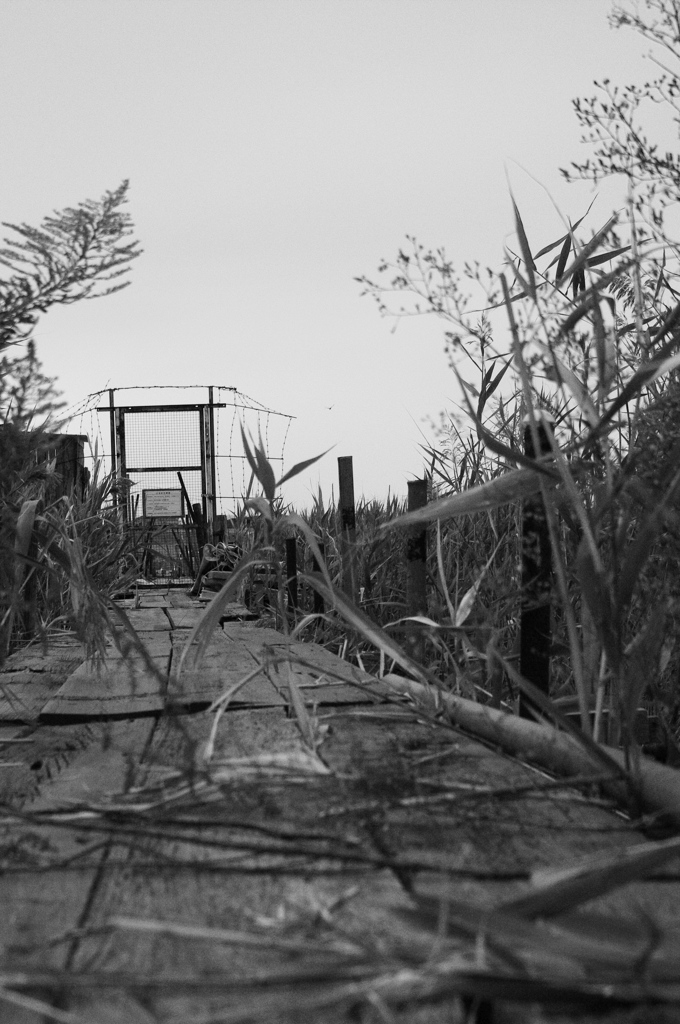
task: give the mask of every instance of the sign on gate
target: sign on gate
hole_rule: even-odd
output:
[[[148,518],[181,518],[183,514],[183,504],[181,487],[177,489],[145,489],[142,493],[143,517]]]

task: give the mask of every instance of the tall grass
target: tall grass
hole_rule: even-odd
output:
[[[46,461],[48,442],[43,432],[9,431],[1,431],[5,445],[15,451],[16,458],[4,463],[1,476],[4,495],[0,541],[0,661],[15,649],[35,639],[46,639],[56,631],[72,630],[83,642],[88,654],[105,648],[109,619],[108,610],[115,594],[127,588],[139,573],[132,549],[132,540],[124,528],[112,498],[118,483],[108,474],[103,474],[100,460],[95,460],[90,480],[84,489],[77,485],[55,498],[62,481],[55,479],[54,465]]]
[[[428,252],[412,240],[412,249],[380,269],[390,280],[361,280],[386,313],[385,294],[394,289],[455,326],[448,336],[452,368],[459,381],[467,427],[452,419],[443,444],[432,450],[432,464],[442,488],[455,492],[431,510],[404,517],[402,523],[433,521],[461,523],[461,532],[490,552],[498,536],[490,515],[494,505],[506,512],[505,531],[517,538],[519,501],[539,486],[548,512],[555,569],[556,668],[553,695],[576,694],[584,731],[590,730],[591,712],[607,709],[615,725],[613,737],[632,747],[635,712],[642,699],[655,698],[669,732],[677,728],[679,654],[677,648],[677,506],[680,446],[678,325],[680,313],[672,280],[677,272],[677,247],[658,234],[641,241],[631,206],[627,216],[613,217],[583,240],[569,224],[563,236],[533,253],[518,208],[514,207],[518,251],[506,253],[509,270],[487,275],[468,267],[470,281],[485,287],[486,310],[505,310],[507,329],[491,331],[487,317],[474,321],[461,283],[443,252]],[[538,477],[522,454],[518,423],[546,407],[554,417],[549,463]],[[512,555],[489,566],[487,584],[506,594],[517,577]],[[514,466],[524,474],[507,505],[507,474]],[[475,493],[486,484],[488,497],[475,512]],[[493,624],[508,635],[508,619]],[[503,617],[509,606],[497,604]]]

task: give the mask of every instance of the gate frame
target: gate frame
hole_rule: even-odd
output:
[[[217,511],[215,447],[214,408],[226,407],[227,403],[214,403],[213,386],[208,389],[208,403],[120,406],[115,405],[115,389],[109,389],[109,406],[97,408],[97,412],[108,412],[110,417],[112,474],[116,477],[128,478],[130,473],[188,471],[201,472],[201,499],[203,518],[208,536],[212,538]],[[182,412],[197,411],[199,415],[200,466],[161,466],[131,467],[126,464],[125,435],[125,415],[140,413]],[[128,501],[120,502],[114,494],[114,501],[118,504],[125,522],[129,519]]]

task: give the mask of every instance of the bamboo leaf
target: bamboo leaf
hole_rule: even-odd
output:
[[[398,517],[382,525],[381,530],[430,522],[442,518],[453,518],[460,515],[486,511],[512,502],[521,500],[540,491],[539,474],[535,469],[519,469],[510,471],[491,481],[468,490],[452,494],[432,502],[426,506]],[[548,482],[548,486],[558,484],[554,478]]]
[[[255,445],[255,454],[259,470],[258,477],[266,497],[270,502],[274,500],[276,488],[275,474],[271,465],[267,459],[264,450]]]
[[[591,427],[595,427],[599,421],[599,416],[585,385],[580,381],[569,367],[553,353],[553,365],[558,381],[565,384],[581,409]]]
[[[522,287],[522,295],[531,297],[535,302],[536,294],[535,282],[532,287],[532,284],[524,276],[521,272],[518,267],[514,267],[514,271],[517,283]],[[508,253],[508,259],[510,258]]]
[[[602,228],[594,234],[592,238],[583,246],[576,257],[568,267],[566,267],[561,276],[557,279],[556,284],[559,287],[566,279],[574,277],[582,271],[591,255],[611,230],[618,219],[618,215],[615,212],[608,220]]]
[[[666,638],[666,630],[668,606],[665,602],[651,610],[647,623],[626,649],[623,660],[624,670],[624,687],[621,695],[624,715],[631,730],[634,716],[649,682],[649,678],[658,672],[663,644]]]
[[[472,610],[480,588],[486,574],[503,540],[499,541],[478,577],[470,588],[463,596],[459,603],[454,620],[454,625],[458,627],[462,626],[469,616]]]
[[[331,589],[332,583],[328,570],[320,550],[317,538],[308,524],[301,516],[296,513],[288,513],[282,518],[282,522],[290,525],[300,530],[314,556],[322,574],[327,586]]]
[[[512,358],[509,358],[504,364],[498,373],[489,384],[486,394],[487,399],[493,394],[499,385],[512,363]]]
[[[250,448],[243,425],[241,425],[241,434],[244,451],[254,477],[259,479],[257,462]]]
[[[250,498],[244,500],[244,508],[252,508],[261,514],[265,520],[271,523],[273,522],[273,517],[270,502],[265,498],[259,495],[258,497]]]
[[[625,556],[616,580],[616,602],[621,614],[626,609],[632,597],[634,589],[659,533],[662,523],[660,509],[654,509],[639,529],[631,544],[627,548]]]
[[[257,479],[262,487],[266,497],[270,501],[274,500],[276,486],[274,473],[263,451],[253,444],[254,451],[252,451],[248,442],[243,425],[241,425],[241,436],[245,454],[254,475]]]
[[[649,384],[680,366],[680,352],[672,356],[659,357],[641,365],[621,390],[601,419],[598,430],[602,430],[620,409],[627,405]],[[677,346],[678,340],[674,338],[664,346],[663,352],[667,352]],[[680,314],[680,306],[677,310]]]
[[[560,326],[559,330],[559,334],[563,336],[569,333],[583,317],[590,313],[597,302],[597,293],[591,290],[583,294],[586,295],[574,308]]]
[[[555,276],[555,280],[558,281],[562,279],[569,255],[571,250],[572,242],[572,235],[567,235],[557,260],[557,266]]]
[[[555,482],[558,478],[557,473],[551,465],[539,462],[526,456],[517,448],[512,448],[499,441],[481,422],[476,422],[478,432],[486,447],[499,456],[509,461],[525,467],[532,472],[537,472],[549,480]]]
[[[28,555],[33,535],[39,500],[26,500],[22,504],[16,523],[14,549],[16,554],[24,557]],[[20,571],[23,576],[23,564]]]
[[[302,472],[325,456],[331,449],[330,448],[317,456],[296,464],[282,476],[275,486],[279,487],[285,482]]]
[[[586,601],[611,666],[616,667],[619,662],[619,647],[616,615],[604,570],[595,565],[592,549],[585,535],[579,545],[576,557],[576,565],[577,575],[583,596]]]
[[[554,242],[551,243],[538,252],[534,257],[534,260],[538,260],[542,256],[546,254],[559,246],[564,244],[568,239],[571,244],[572,234],[580,225],[590,211],[595,200],[593,199],[589,205],[584,215],[571,226],[570,232],[562,236]]]
[[[610,318],[611,311],[605,298],[599,303],[595,303],[593,307],[593,322],[598,374],[598,395],[600,402],[604,401],[617,374],[615,321]],[[607,313],[609,322],[605,322],[603,307]]]
[[[564,247],[564,243],[568,241],[571,245],[571,235],[568,233],[561,236],[555,241],[547,245],[534,255],[534,261],[535,261],[547,254],[559,246]],[[548,266],[549,269],[560,257],[558,253],[558,256],[554,258]]]
[[[526,285],[523,281],[523,286],[533,300],[535,301],[536,297],[536,284],[534,270],[534,264],[526,233],[520,213],[514,198],[512,200],[515,219],[515,223],[521,251],[526,270],[527,278]]]
[[[587,262],[589,267],[594,267],[617,257],[625,252],[629,251],[631,247],[630,245],[626,245],[594,257],[589,258]]]

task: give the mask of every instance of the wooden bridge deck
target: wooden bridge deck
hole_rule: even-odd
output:
[[[380,685],[312,643],[287,645],[283,636],[254,622],[228,621],[215,631],[201,667],[178,673],[179,655],[201,609],[183,593],[150,594],[127,612],[150,657],[121,658],[113,645],[103,665],[85,664],[79,644],[70,639],[13,655],[0,674],[0,868],[0,1022],[31,1024],[50,1019],[95,1024],[266,1021],[395,1021],[428,1024],[466,1019],[455,994],[413,1005],[413,973],[433,959],[443,923],[426,920],[427,895],[477,906],[480,914],[526,891],[535,869],[571,865],[578,857],[615,852],[643,840],[624,817],[572,787],[552,787],[545,776],[390,699]],[[674,862],[648,880],[620,890],[599,905],[614,920],[657,921],[655,955],[677,955],[680,893]],[[208,704],[246,678],[218,724],[209,768],[204,757],[215,719]],[[496,1006],[496,1021],[530,1019],[511,1001]],[[631,973],[645,951],[632,942]],[[409,918],[418,899],[424,918]],[[405,999],[390,998],[401,983]]]

